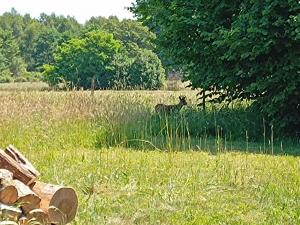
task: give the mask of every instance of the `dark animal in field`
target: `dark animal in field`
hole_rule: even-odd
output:
[[[184,105],[187,105],[186,98],[185,96],[179,96],[179,98],[180,102],[178,104],[172,105],[159,104],[155,106],[155,111],[158,113],[165,113],[167,115],[171,114],[175,112],[179,112]]]

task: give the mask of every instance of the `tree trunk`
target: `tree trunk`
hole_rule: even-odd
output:
[[[48,214],[49,220],[50,223],[59,224],[64,224],[68,223],[73,220],[76,214],[78,205],[78,199],[74,189],[68,187],[58,186],[59,185],[46,184],[41,182],[37,182],[33,187],[33,191],[39,195],[42,199],[40,207],[45,212]]]
[[[204,89],[203,92],[203,98],[202,96],[203,104],[203,110],[205,113],[206,109],[206,94]]]
[[[91,96],[94,96],[95,84],[96,77],[94,76],[93,75],[91,82]]]

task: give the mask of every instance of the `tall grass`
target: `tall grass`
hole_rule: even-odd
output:
[[[248,110],[248,103],[236,103],[233,108],[223,108],[219,106],[210,105],[205,113],[196,107],[195,92],[191,91],[174,92],[170,91],[99,91],[92,97],[89,92],[32,92],[0,92],[0,143],[6,144],[13,143],[22,147],[33,148],[37,146],[50,149],[65,148],[97,148],[118,146],[142,149],[181,150],[202,150],[212,152],[217,152],[238,149],[268,153],[290,153],[296,150],[294,145],[285,140],[275,139],[272,135],[271,129],[257,113]],[[156,114],[153,107],[159,103],[174,104],[178,102],[178,96],[184,94],[188,99],[188,105],[179,113],[167,116]]]

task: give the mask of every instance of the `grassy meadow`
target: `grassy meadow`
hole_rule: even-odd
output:
[[[13,89],[4,89],[0,88],[0,141],[2,149],[10,143],[19,148],[34,164],[42,173],[42,179],[46,182],[69,185],[77,190],[80,201],[78,214],[73,224],[226,224],[300,224],[300,161],[298,155],[300,151],[299,142],[276,137],[272,133],[271,127],[255,113],[247,110],[248,102],[236,103],[227,107],[210,105],[206,114],[196,107],[196,92],[188,90],[184,91],[97,91],[93,98],[88,91],[69,92],[39,91],[35,89],[24,91]],[[177,104],[179,95],[187,95],[188,105],[181,112],[170,116],[157,115],[154,111],[154,106],[159,103]]]

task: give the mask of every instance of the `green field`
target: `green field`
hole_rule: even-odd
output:
[[[10,143],[19,148],[34,164],[42,173],[42,181],[73,186],[77,190],[80,201],[78,214],[73,224],[235,224],[300,224],[300,161],[298,155],[300,151],[299,142],[274,137],[269,126],[253,112],[246,111],[250,102],[236,103],[226,108],[210,105],[206,114],[196,108],[196,92],[190,91],[98,91],[93,98],[89,92],[48,92],[28,91],[0,91],[0,141],[2,149]],[[188,105],[180,113],[166,117],[154,114],[154,106],[158,103],[172,104],[178,102],[178,95],[187,95]]]

